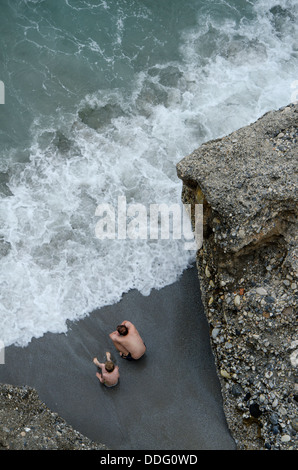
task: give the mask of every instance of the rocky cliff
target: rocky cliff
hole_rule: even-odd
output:
[[[46,406],[40,399],[36,391],[28,386],[16,387],[5,384],[0,384],[0,450],[107,450],[106,446],[94,442],[84,436],[75,430],[60,417],[49,409]]]
[[[297,178],[298,104],[292,104],[279,110],[268,112],[256,122],[220,139],[207,142],[177,164],[177,175],[183,182],[182,199],[184,204],[203,204],[204,215],[203,232],[203,244],[197,254],[197,264],[203,301],[210,328],[210,339],[222,388],[225,412],[230,429],[240,449],[298,449],[298,388],[297,281]]]

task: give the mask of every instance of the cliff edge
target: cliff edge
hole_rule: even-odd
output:
[[[226,417],[230,429],[239,449],[298,449],[298,389],[297,280],[297,178],[298,104],[291,104],[276,111],[270,111],[255,122],[222,138],[205,143],[176,165],[178,177],[183,181],[182,200],[184,204],[203,204],[203,244],[196,255],[203,302],[210,327],[210,339],[221,384]]]

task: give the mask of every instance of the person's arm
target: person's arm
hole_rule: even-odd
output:
[[[106,352],[106,357],[108,361],[111,361],[111,356],[110,352]]]
[[[98,358],[94,358],[93,361],[93,363],[97,366],[102,369],[105,367],[104,363],[100,363],[97,359]]]
[[[117,331],[115,331],[110,334],[109,335],[112,341],[114,341],[120,343],[122,342],[123,338]]]

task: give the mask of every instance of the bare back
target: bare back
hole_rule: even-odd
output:
[[[104,383],[107,385],[114,385],[118,382],[119,376],[119,367],[117,366],[115,366],[114,370],[111,372],[107,372],[105,368],[102,369],[102,378],[104,379]]]
[[[146,352],[146,347],[138,331],[132,323],[128,321],[121,322],[128,328],[128,334],[124,336],[120,335],[116,332],[113,333],[112,339],[115,340],[125,348],[131,355],[134,359],[138,359]]]

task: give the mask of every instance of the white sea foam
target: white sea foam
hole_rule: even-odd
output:
[[[153,288],[160,288],[174,282],[194,258],[193,253],[185,251],[183,240],[100,240],[95,236],[96,206],[105,202],[116,206],[118,196],[125,195],[128,203],[180,203],[182,183],[176,177],[176,163],[204,141],[223,135],[251,122],[270,109],[288,104],[292,93],[291,84],[297,78],[297,56],[293,36],[297,34],[295,22],[291,21],[289,12],[297,18],[297,7],[290,1],[279,2],[283,9],[280,14],[269,12],[276,2],[256,1],[253,8],[255,19],[250,21],[240,18],[223,20],[219,17],[199,16],[196,28],[188,28],[181,37],[182,61],[158,64],[135,75],[131,93],[127,90],[100,91],[86,97],[78,106],[77,113],[85,112],[83,122],[80,114],[64,115],[37,119],[32,130],[34,137],[30,151],[30,161],[24,166],[16,166],[8,185],[12,196],[1,199],[0,214],[2,241],[10,244],[10,250],[1,260],[1,339],[5,345],[14,344],[24,346],[34,337],[42,336],[46,332],[66,332],[66,320],[77,320],[97,308],[117,302],[123,293],[135,288],[147,296]],[[107,112],[104,122],[99,119]]]
[[[160,118],[158,111],[150,120],[138,116],[116,119],[116,123],[99,132],[77,121],[67,137],[73,140],[73,148],[69,155],[54,149],[52,143],[41,149],[42,135],[32,147],[30,163],[19,174],[15,173],[9,184],[13,197],[2,200],[1,211],[2,236],[11,244],[11,250],[2,260],[2,272],[6,274],[2,295],[2,334],[6,344],[15,343],[24,345],[34,336],[39,336],[48,331],[56,332],[65,331],[67,319],[75,320],[96,308],[118,301],[123,293],[134,287],[147,296],[152,288],[160,288],[176,280],[178,275],[186,268],[193,255],[186,252],[180,240],[98,240],[95,236],[95,211],[98,204],[104,202],[116,205],[118,195],[125,194],[128,200],[147,204],[151,202],[180,202],[181,185],[175,179],[175,151],[168,156],[159,129],[153,131]],[[94,106],[94,97],[85,99],[87,104]]]

